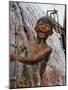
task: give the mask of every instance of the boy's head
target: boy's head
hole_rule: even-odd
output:
[[[52,34],[52,30],[53,26],[51,20],[47,17],[43,17],[41,18],[37,21],[37,23],[35,29],[35,30],[37,34],[37,38],[42,39],[47,39],[48,36]]]

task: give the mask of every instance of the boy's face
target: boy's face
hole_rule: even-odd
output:
[[[45,23],[40,23],[39,25],[38,23],[37,33],[37,37],[40,39],[45,39],[49,36],[51,32],[51,28],[49,24]]]

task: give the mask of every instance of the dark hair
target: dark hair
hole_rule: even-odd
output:
[[[52,31],[53,26],[52,22],[50,18],[51,17],[45,16],[43,17],[41,17],[37,22],[38,25],[40,22],[49,24],[51,28]]]

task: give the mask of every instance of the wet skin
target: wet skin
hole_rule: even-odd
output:
[[[32,52],[33,53],[29,56],[24,57],[20,56],[18,56],[14,53],[10,55],[12,56],[10,57],[12,62],[12,60],[16,61],[19,61],[23,63],[30,64],[34,64],[41,61],[41,59],[42,61],[44,57],[46,61],[47,57],[49,57],[50,53],[51,55],[52,50],[53,49],[45,44],[44,46],[39,45],[41,44],[36,44],[31,46]],[[44,23],[43,24],[39,24],[38,27],[35,28],[37,33],[37,39],[43,40],[44,38],[46,40],[48,36],[52,34],[52,31],[49,29],[51,29],[49,25],[50,24]]]

